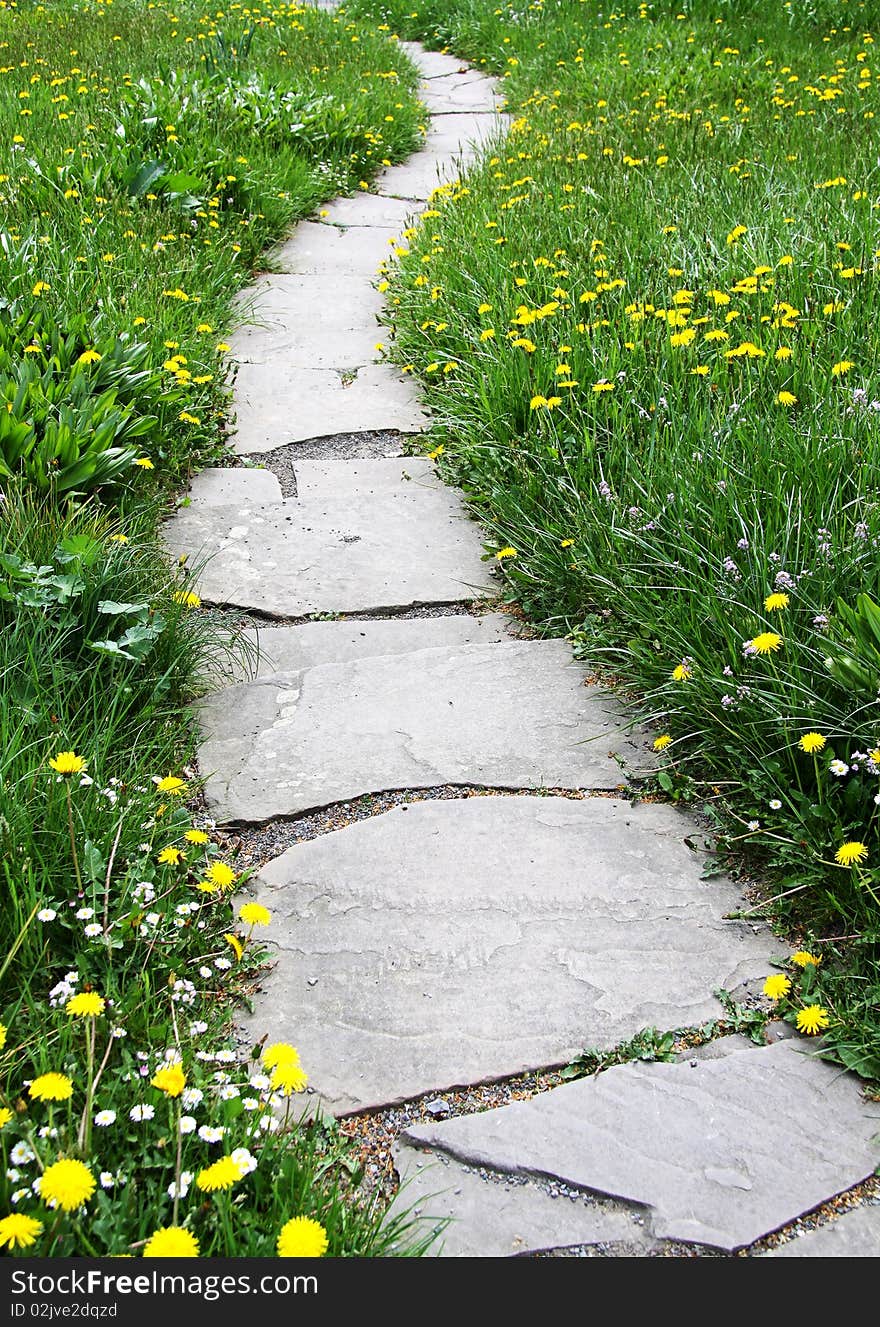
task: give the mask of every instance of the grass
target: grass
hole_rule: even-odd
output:
[[[292,1047],[255,1046],[243,1059],[230,1037],[234,1002],[247,999],[264,956],[258,936],[269,915],[232,894],[247,883],[224,858],[210,824],[199,813],[189,706],[231,652],[246,667],[248,649],[206,611],[161,547],[157,525],[175,490],[191,471],[223,452],[229,393],[224,336],[232,326],[235,293],[249,280],[267,244],[327,197],[363,188],[382,163],[403,158],[419,139],[414,69],[375,27],[294,4],[257,3],[214,19],[191,0],[175,6],[124,0],[108,5],[63,3],[0,6],[0,869],[6,900],[0,916],[0,1247],[23,1256],[141,1255],[268,1256],[327,1251],[336,1257],[418,1254],[426,1242],[364,1192],[356,1153],[332,1123],[300,1121],[299,1093],[308,1081]]]
[[[548,634],[564,634],[656,725],[660,790],[708,808],[734,870],[762,866],[774,901],[764,908],[822,960],[791,969],[791,988],[779,1005],[793,1019],[813,1004],[823,1009],[828,1051],[867,1076],[879,1078],[880,912],[880,727],[877,715],[880,411],[877,370],[878,169],[875,150],[875,4],[635,3],[624,12],[573,0],[356,0],[347,13],[382,20],[393,32],[453,50],[502,78],[511,127],[460,183],[440,188],[390,277],[395,360],[424,383],[447,476],[461,484],[488,529],[487,552],[503,567],[506,590]]]

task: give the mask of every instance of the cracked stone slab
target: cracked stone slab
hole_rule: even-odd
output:
[[[403,1139],[409,1145],[440,1150],[464,1163],[513,1174],[536,1174],[648,1208],[653,1236],[732,1251],[744,1247],[869,1176],[879,1161],[880,1104],[865,1101],[856,1077],[813,1057],[804,1042],[787,1040],[768,1047],[737,1051],[721,1058],[689,1064],[625,1064],[503,1108],[408,1130]]]
[[[580,800],[529,795],[417,801],[293,847],[262,869],[256,894],[274,915],[265,936],[276,951],[277,964],[262,980],[258,1032],[295,1041],[315,1087],[337,1114],[566,1062],[586,1046],[610,1047],[647,1026],[676,1027],[718,1016],[722,1008],[711,992],[721,985],[731,990],[763,977],[780,946],[763,928],[721,918],[742,901],[733,883],[700,879],[701,861],[684,843],[692,824],[672,807],[599,797]],[[338,725],[342,750],[332,753],[329,730],[298,754],[307,770],[323,745],[325,760],[349,758],[345,714]],[[487,747],[497,739],[490,695],[477,694]],[[555,699],[547,698],[545,742],[553,744]],[[406,698],[396,694],[397,726],[407,726]],[[467,648],[491,655],[522,646],[498,645]],[[535,725],[528,711],[522,718],[525,741],[532,741]],[[420,666],[426,692],[436,692],[435,674]],[[564,1181],[567,1172],[552,1169],[553,1150],[541,1164]],[[445,718],[443,693],[434,696],[438,719]],[[369,741],[381,752],[384,734],[373,730]],[[353,710],[360,714],[364,697],[355,695]],[[521,709],[528,691],[515,688]],[[690,1083],[700,1071],[683,1067]]]
[[[253,506],[245,517],[234,507],[192,507],[180,510],[163,527],[163,539],[174,556],[187,555],[191,563],[208,558],[199,576],[199,593],[209,602],[287,617],[384,609],[404,609],[425,604],[459,602],[485,593],[494,584],[482,558],[479,528],[466,518],[458,493],[436,482],[419,482],[425,462],[393,458],[352,463],[342,460],[297,463],[296,472],[303,480],[303,492],[299,498]],[[349,466],[373,475],[373,482],[358,489],[350,483]]]
[[[625,781],[619,761],[643,767],[650,763],[642,741],[627,732],[613,699],[603,689],[583,687],[584,673],[562,641],[507,641],[496,643],[434,647],[340,663],[323,664],[299,674],[288,673],[230,687],[202,702],[200,766],[207,777],[206,797],[215,817],[225,821],[261,822],[386,789],[433,787],[448,783],[515,788],[616,788]]]
[[[429,128],[425,143],[426,149],[437,152],[447,152],[452,155],[457,155],[464,146],[482,146],[496,137],[505,127],[505,117],[496,114],[483,112],[445,115]]]
[[[880,1257],[880,1205],[866,1205],[845,1213],[829,1224],[807,1232],[768,1252],[765,1257]]]
[[[434,618],[416,619],[359,619],[337,622],[307,622],[292,626],[267,627],[258,633],[260,655],[257,676],[264,677],[300,671],[323,664],[339,664],[388,655],[404,655],[415,650],[492,643],[511,639],[512,620],[501,613],[488,613],[478,616],[464,613]]]
[[[207,468],[192,478],[190,485],[190,505],[199,507],[236,506],[249,511],[254,505],[269,504],[282,501],[281,487],[277,477],[267,469],[243,468]]]
[[[376,190],[379,194],[404,199],[425,202],[440,185],[450,182],[458,177],[461,164],[474,158],[474,153],[464,148],[454,154],[447,152],[422,151],[409,158],[405,164],[384,169],[377,178]]]
[[[399,231],[389,227],[361,227],[341,230],[324,224],[304,221],[297,226],[291,238],[276,250],[275,259],[282,272],[294,274],[329,274],[373,276],[381,263],[393,256],[393,245],[399,236]]]
[[[392,1207],[392,1215],[410,1210],[422,1235],[432,1228],[441,1230],[439,1238],[428,1252],[435,1257],[497,1257],[518,1256],[584,1245],[614,1245],[628,1256],[646,1256],[653,1244],[639,1212],[531,1178],[494,1175],[480,1169],[467,1167],[441,1154],[431,1154],[400,1144],[394,1150],[395,1166],[402,1185]]]
[[[390,228],[399,234],[406,226],[412,216],[412,206],[407,201],[364,193],[351,198],[337,198],[319,210],[318,223],[332,226]]]
[[[239,365],[235,396],[236,422],[232,445],[237,454],[258,454],[295,442],[345,433],[392,431],[411,434],[422,432],[429,424],[418,389],[412,378],[402,376],[388,364],[370,364],[358,368],[351,382],[335,371],[287,366],[281,354],[262,362],[244,362]]]
[[[416,42],[400,41],[399,46],[406,54],[422,75],[423,79],[465,74],[470,71],[470,66],[459,57],[426,49]]]

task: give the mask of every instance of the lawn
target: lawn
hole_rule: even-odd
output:
[[[830,1053],[868,1077],[880,1078],[877,1008],[880,1003],[880,687],[878,281],[880,186],[877,158],[876,5],[706,0],[632,5],[619,12],[589,0],[355,0],[346,12],[378,19],[399,35],[452,50],[500,77],[509,104],[510,130],[458,184],[439,189],[389,280],[395,360],[422,380],[439,426],[430,444],[447,476],[462,486],[488,530],[488,549],[503,569],[506,591],[547,634],[570,634],[580,653],[655,725],[662,765],[653,791],[707,810],[718,828],[718,862],[763,877],[767,914],[801,943],[801,957],[772,988],[788,1018],[813,1007]]]
[[[298,1125],[308,1073],[290,1045],[258,1046],[243,1064],[230,1035],[231,1013],[259,966],[266,910],[231,896],[243,884],[199,810],[189,706],[230,650],[247,666],[247,651],[199,604],[182,567],[169,565],[157,537],[158,522],[191,471],[222,454],[229,407],[228,335],[236,291],[249,282],[267,244],[327,197],[364,188],[383,161],[403,159],[421,138],[414,69],[373,25],[265,0],[210,17],[198,4],[86,2],[0,6],[0,575],[0,873],[5,886],[0,949],[0,1247],[25,1256],[96,1255],[173,1256],[374,1256],[413,1249],[404,1227],[363,1194],[357,1157],[333,1125]]]

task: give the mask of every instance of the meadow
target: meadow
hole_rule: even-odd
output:
[[[646,792],[693,804],[712,817],[716,867],[760,878],[764,896],[751,908],[800,942],[799,958],[768,984],[782,1014],[824,1033],[824,1052],[869,1078],[880,1079],[880,717],[878,294],[880,183],[877,161],[876,4],[717,0],[603,6],[592,0],[355,0],[346,12],[379,20],[394,33],[454,52],[502,78],[510,129],[458,183],[439,188],[387,280],[395,361],[422,381],[439,425],[429,444],[448,478],[462,486],[488,531],[487,552],[503,570],[505,591],[545,633],[570,635],[582,656],[655,728],[662,769]]]
[[[260,0],[209,15],[197,3],[0,3],[0,873],[4,894],[0,925],[0,1248],[21,1256],[375,1256],[418,1251],[418,1242],[364,1192],[358,1156],[332,1123],[301,1123],[308,1070],[289,1044],[258,1045],[243,1059],[231,1036],[233,1002],[249,998],[268,912],[235,892],[245,885],[199,808],[189,706],[231,652],[246,668],[248,651],[198,602],[188,568],[169,564],[157,537],[158,524],[193,470],[223,455],[231,386],[226,353],[235,293],[252,278],[266,245],[326,198],[363,189],[382,163],[404,158],[421,138],[412,66],[373,28],[301,6]]]

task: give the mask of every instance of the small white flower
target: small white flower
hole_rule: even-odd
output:
[[[10,1160],[14,1166],[22,1166],[27,1164],[35,1159],[35,1153],[28,1143],[20,1140],[10,1151]]]
[[[773,799],[769,801],[769,808],[772,810],[777,811],[782,808],[782,804],[781,800],[777,799]]]
[[[54,1139],[58,1137],[58,1131],[57,1127],[47,1126],[42,1126],[38,1131],[38,1136],[41,1138],[45,1138]]]
[[[258,1109],[260,1104],[257,1098],[250,1097],[242,1098],[242,1108],[246,1111],[251,1112]]]
[[[203,964],[199,969],[199,974],[203,979],[208,980],[214,976],[211,968]]]
[[[13,1183],[17,1183],[21,1177],[20,1170],[13,1168],[9,1168],[6,1172],[6,1177],[9,1182]]]
[[[251,1087],[258,1091],[265,1091],[269,1089],[271,1085],[271,1081],[268,1075],[262,1074],[255,1074],[249,1081]]]
[[[168,1196],[172,1199],[186,1197],[193,1179],[193,1172],[183,1171],[180,1176],[179,1185],[172,1181],[167,1190]]]
[[[280,1127],[280,1121],[276,1116],[269,1114],[264,1114],[259,1121],[259,1127],[261,1131],[275,1133]]]
[[[225,971],[231,968],[232,964],[230,960],[220,957],[215,960],[214,963],[215,968],[220,971]]]
[[[75,916],[78,920],[90,920],[94,915],[94,908],[83,906],[76,911]]]
[[[161,921],[161,914],[154,912],[150,912],[145,915],[144,922],[153,928]]]
[[[760,822],[757,820],[749,820],[747,827],[750,832],[754,832],[760,829]]]
[[[117,1116],[116,1111],[107,1109],[98,1111],[94,1118],[95,1124],[100,1127],[108,1127],[115,1123]]]
[[[257,1167],[257,1160],[252,1155],[247,1148],[238,1148],[231,1153],[231,1157],[241,1171],[242,1177],[253,1172]]]
[[[221,1141],[225,1133],[225,1128],[221,1126],[213,1126],[201,1125],[198,1130],[198,1136],[202,1141],[213,1144]]]
[[[96,938],[102,934],[102,926],[98,923],[90,923],[84,927],[84,935],[88,938]]]
[[[153,1119],[155,1112],[155,1108],[149,1104],[140,1104],[133,1107],[129,1113],[129,1118],[135,1122],[144,1122]]]
[[[57,915],[57,911],[49,906],[40,910],[37,914],[37,919],[41,922],[47,923],[56,919]]]
[[[197,1127],[197,1122],[195,1118],[189,1115],[183,1115],[180,1120],[180,1130],[181,1134],[186,1135],[193,1133]]]
[[[216,1052],[215,1058],[218,1063],[231,1063],[235,1061],[235,1053],[229,1049],[222,1049]]]
[[[204,1096],[203,1091],[195,1087],[185,1088],[181,1095],[181,1100],[183,1105],[190,1108],[197,1107],[202,1101]]]
[[[127,1030],[120,1026],[116,1026],[111,1031],[111,1037],[115,1039],[121,1039],[127,1037]]]
[[[115,1186],[116,1179],[112,1172],[102,1171],[99,1176],[99,1181],[102,1188],[106,1190],[111,1189]]]
[[[222,1087],[218,1095],[221,1100],[226,1101],[238,1098],[240,1094],[238,1087],[233,1084],[229,1084]]]
[[[839,759],[833,759],[829,765],[829,772],[838,778],[846,776],[849,772],[849,767],[847,763]]]
[[[14,1191],[10,1196],[10,1200],[13,1205],[16,1205],[26,1197],[30,1197],[31,1191],[29,1188],[21,1188]]]
[[[191,1036],[197,1036],[206,1032],[208,1028],[208,1024],[200,1020],[190,1022],[189,1029]]]

